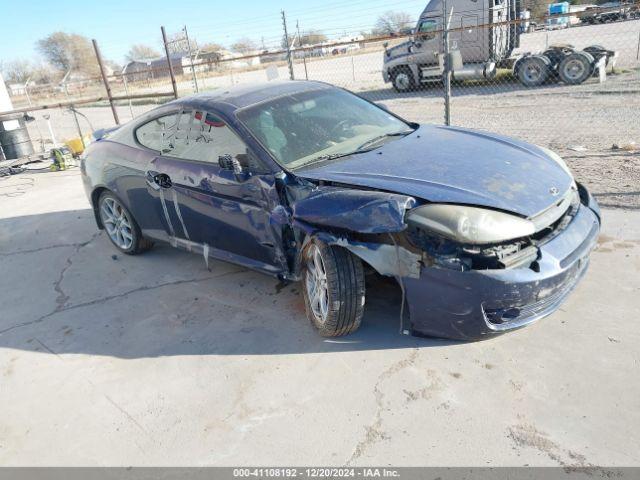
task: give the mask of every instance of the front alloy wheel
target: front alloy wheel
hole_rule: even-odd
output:
[[[354,332],[360,325],[364,309],[365,292],[363,267],[361,261],[347,250],[343,248],[330,246],[315,239],[305,250],[304,256],[303,291],[307,316],[311,322],[322,336],[340,336]]]

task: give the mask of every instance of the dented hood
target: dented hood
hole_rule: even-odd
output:
[[[459,128],[423,125],[410,135],[390,141],[381,147],[371,151],[342,158],[295,171],[298,176],[314,180],[322,180],[372,188],[408,195],[432,202],[454,203],[484,206],[512,212],[527,217],[533,216],[548,208],[570,188],[573,182],[571,175],[539,147],[502,136]]]

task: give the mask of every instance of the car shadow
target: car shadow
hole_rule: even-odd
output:
[[[202,257],[159,244],[142,256],[121,255],[115,250],[104,233],[97,233],[92,211],[85,209],[0,219],[3,243],[0,247],[0,289],[13,299],[5,305],[0,324],[0,347],[54,354],[81,354],[131,358],[184,355],[273,355],[435,347],[451,345],[459,342],[402,335],[400,323],[401,293],[394,280],[367,274],[367,303],[362,324],[358,331],[345,337],[323,338],[316,333],[306,318],[299,283],[283,285],[275,278],[212,259],[207,269]]]

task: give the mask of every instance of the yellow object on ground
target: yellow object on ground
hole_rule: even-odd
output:
[[[72,152],[75,155],[80,155],[84,151],[84,147],[82,141],[79,136],[75,138],[67,141],[66,140],[65,144]],[[84,143],[86,147],[91,141],[91,135],[84,135]]]

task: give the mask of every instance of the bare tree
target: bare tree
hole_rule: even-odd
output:
[[[209,42],[202,45],[201,44],[200,50],[201,52],[206,53],[218,52],[224,50],[223,46],[217,43],[213,42]]]
[[[258,48],[257,44],[252,40],[248,38],[242,38],[237,40],[234,44],[231,45],[231,50],[238,53],[245,54],[245,55],[257,50]]]
[[[34,68],[32,64],[27,60],[20,59],[11,61],[4,64],[2,70],[6,82],[13,83],[24,84],[32,76]]]
[[[38,50],[43,56],[53,67],[65,72],[71,70],[81,72],[88,74],[96,74],[99,68],[97,63],[92,45],[89,39],[79,34],[70,34],[63,32],[54,32],[46,37],[37,41],[36,45]]]
[[[411,27],[413,23],[411,15],[405,12],[397,11],[388,11],[378,17],[374,29],[374,33],[381,35],[390,35],[396,33],[398,33]]]
[[[189,42],[187,45],[187,39],[183,30],[179,32],[168,36],[168,49],[171,54],[186,54],[190,48],[192,52],[196,52],[198,49],[198,45],[196,39],[192,37],[189,38]]]
[[[125,56],[126,60],[130,62],[133,61],[137,61],[153,59],[160,57],[159,51],[152,47],[144,44],[135,44],[130,47],[129,52]]]
[[[531,12],[531,19],[539,21],[548,13],[548,6],[550,2],[539,0],[523,0],[523,8]]]
[[[33,66],[31,81],[40,84],[45,84],[57,82],[62,78],[61,72],[53,68],[47,64],[38,64]]]
[[[300,43],[303,45],[313,45],[321,43],[327,41],[327,36],[321,32],[314,30],[310,30],[312,31],[302,32],[300,36]]]

